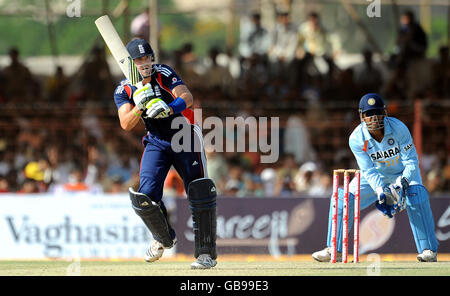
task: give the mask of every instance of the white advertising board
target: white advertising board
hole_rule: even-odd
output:
[[[4,194],[0,196],[0,259],[30,259],[53,258],[142,258],[153,238],[142,221],[134,212],[127,194],[115,195],[66,195],[61,196],[47,195],[25,195]]]

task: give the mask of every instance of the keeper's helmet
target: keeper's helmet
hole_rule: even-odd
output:
[[[361,122],[365,122],[369,131],[378,130],[384,128],[384,119],[387,115],[386,106],[382,97],[375,93],[368,93],[361,98],[359,105],[359,111]]]

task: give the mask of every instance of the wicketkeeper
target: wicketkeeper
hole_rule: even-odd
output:
[[[139,189],[135,192],[131,187],[129,190],[132,207],[151,232],[155,240],[145,254],[145,260],[152,263],[162,257],[164,250],[173,247],[176,243],[176,235],[167,218],[167,211],[162,200],[164,181],[172,165],[182,177],[190,206],[194,225],[196,262],[192,263],[191,267],[195,269],[207,269],[216,266],[216,190],[213,181],[207,177],[206,158],[203,147],[202,133],[200,127],[194,123],[194,113],[190,108],[193,102],[193,96],[180,78],[169,66],[162,64],[154,64],[154,52],[149,43],[142,39],[135,39],[128,43],[126,47],[138,70],[143,80],[135,85],[131,85],[128,80],[122,81],[115,91],[114,98],[118,111],[121,127],[128,131],[134,128],[140,120],[144,121],[147,132],[142,141],[145,148],[141,160]],[[173,137],[182,134],[180,143],[184,141],[183,146],[190,148],[176,153],[171,144]],[[179,124],[181,117],[183,124]]]
[[[435,235],[435,227],[427,190],[423,185],[420,172],[418,158],[411,135],[407,127],[398,119],[387,116],[386,107],[382,98],[378,94],[370,93],[362,97],[359,104],[361,123],[352,133],[349,139],[349,144],[361,171],[360,188],[360,208],[364,209],[374,204],[383,214],[390,218],[406,208],[418,253],[417,259],[422,262],[432,262],[437,261],[437,254],[438,242]],[[330,262],[331,254],[331,239],[332,207],[330,206],[327,246],[324,250],[316,252],[311,256],[316,260],[322,262]],[[337,256],[341,257],[342,245],[342,220],[343,190],[339,189],[338,197]],[[350,183],[349,206],[349,232],[353,222],[353,205],[356,186],[356,178]]]

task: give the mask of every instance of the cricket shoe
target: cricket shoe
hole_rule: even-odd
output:
[[[313,259],[319,262],[330,262],[331,260],[331,248],[329,247],[326,248],[320,251],[318,251],[312,254]],[[337,252],[336,256],[336,260],[337,262],[342,261],[342,254],[339,252]]]
[[[418,261],[423,262],[437,262],[437,252],[433,252],[433,251],[426,249],[428,250],[425,250],[420,254],[417,256]]]
[[[152,244],[147,250],[145,254],[144,258],[146,262],[153,262],[161,258],[164,252],[165,247],[164,247],[162,243],[156,240],[152,243]],[[173,244],[172,247],[177,243],[177,239],[176,238],[173,240]],[[168,249],[172,248],[170,247],[171,248],[166,248]]]
[[[215,266],[216,266],[217,262],[216,260],[212,259],[210,255],[208,254],[201,254],[197,259],[197,261],[191,264],[191,269],[209,269]]]

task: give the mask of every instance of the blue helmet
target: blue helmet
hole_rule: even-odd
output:
[[[368,93],[361,98],[359,105],[359,112],[364,113],[370,110],[385,110],[386,108],[383,98],[379,95],[375,93]]]
[[[130,55],[132,59],[134,59],[146,56],[151,56],[151,59],[153,63],[155,59],[154,52],[150,45],[146,40],[142,39],[135,39],[131,41],[126,45],[126,48]]]
[[[359,105],[359,110],[360,118],[361,122],[365,123],[369,131],[379,130],[384,128],[384,119],[387,115],[386,106],[381,96],[375,93],[368,93],[361,98]]]

